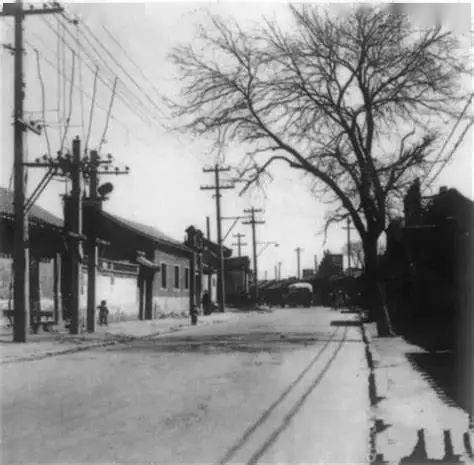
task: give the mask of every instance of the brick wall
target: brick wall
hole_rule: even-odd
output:
[[[161,265],[160,272],[155,274],[153,285],[153,317],[157,318],[160,314],[175,313],[189,314],[189,279],[190,259],[188,258],[170,254],[157,250],[155,252],[155,262]],[[166,278],[164,275],[163,270],[166,269]],[[186,280],[186,273],[189,275]]]

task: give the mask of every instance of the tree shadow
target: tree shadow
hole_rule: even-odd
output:
[[[429,458],[427,454],[425,440],[424,429],[417,430],[417,441],[410,455],[404,457],[400,460],[399,465],[407,464],[426,465],[436,464],[441,465],[461,465],[467,463],[461,459],[461,455],[454,454],[454,452],[450,430],[444,430],[443,434],[444,450],[444,456],[440,459]],[[466,451],[472,459],[472,451],[469,451],[464,440]]]
[[[455,369],[456,365],[456,358],[454,352],[432,352],[428,353],[406,353],[407,358],[417,371],[421,372],[423,377],[428,381],[435,391],[443,400],[449,404],[457,406],[468,412],[470,407],[465,387],[468,381],[468,374]]]

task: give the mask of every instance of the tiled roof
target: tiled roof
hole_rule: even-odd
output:
[[[164,244],[179,248],[185,251],[189,251],[190,250],[182,243],[166,235],[154,227],[135,222],[103,211],[101,211],[100,214],[115,223],[155,242]]]
[[[44,209],[35,205],[30,209],[29,218],[30,223],[34,223],[52,226],[58,228],[63,228],[63,220]],[[6,188],[0,186],[0,217],[9,218],[13,219],[14,215],[13,200],[13,192]]]

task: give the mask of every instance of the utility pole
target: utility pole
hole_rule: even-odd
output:
[[[241,247],[244,246],[248,245],[248,244],[241,241],[242,238],[245,237],[245,234],[238,233],[233,235],[233,236],[237,238],[237,243],[234,243],[231,245],[239,247],[238,248],[238,255],[240,258],[241,254]]]
[[[275,280],[278,280],[278,270],[277,265],[274,265],[274,272]]]
[[[281,280],[281,269],[282,263],[280,260],[278,263],[278,280]]]
[[[212,274],[208,272],[207,282],[207,286],[210,300],[212,303],[212,297],[213,299],[212,292]],[[208,215],[206,218],[206,236],[209,242],[210,240],[211,242],[210,222],[210,218]]]
[[[300,254],[303,249],[299,247],[298,246],[295,250],[297,255],[297,278],[300,279]]]
[[[96,277],[97,255],[97,248],[95,232],[95,225],[91,223],[91,231],[89,231],[87,243],[87,253],[88,285],[87,289],[88,293],[87,298],[87,332],[95,332],[95,318],[96,296]],[[97,173],[98,163],[98,155],[96,151],[91,151],[90,156],[89,185],[89,199],[92,208],[101,209],[101,203],[98,199],[97,191],[98,185],[98,177]]]
[[[350,235],[350,231],[355,228],[352,228],[351,226],[351,222],[349,217],[347,217],[347,224],[343,229],[347,230],[347,251],[348,265],[348,269],[352,268],[351,267],[351,248]]]
[[[109,154],[106,159],[102,159],[96,150],[90,150],[90,157],[82,160],[81,166],[84,177],[89,180],[89,196],[84,203],[90,207],[94,213],[99,212],[102,208],[102,203],[106,198],[106,194],[110,193],[114,187],[108,182],[99,188],[99,179],[98,175],[114,175],[129,174],[129,168],[126,166],[124,170],[120,170],[117,166],[114,170],[109,170],[109,167],[112,163],[112,156]],[[98,264],[97,250],[98,240],[96,233],[94,221],[92,221],[89,228],[87,240],[87,268],[88,272],[87,319],[86,327],[88,332],[95,332],[96,314],[96,272]],[[105,165],[104,169],[100,168]]]
[[[25,209],[25,184],[24,133],[28,127],[24,120],[23,105],[25,94],[25,86],[23,72],[23,56],[24,52],[23,37],[23,21],[25,15],[54,13],[62,11],[62,7],[51,7],[38,9],[34,8],[23,10],[23,0],[16,0],[15,4],[11,3],[4,3],[0,16],[14,16],[15,39],[14,50],[14,119],[13,123],[14,131],[14,237],[13,263],[14,283],[14,313],[13,342],[25,342],[29,323],[29,252],[28,215]]]
[[[233,189],[235,184],[228,184],[220,185],[220,172],[230,171],[230,167],[223,167],[216,163],[213,167],[203,168],[203,172],[214,172],[215,185],[211,186],[201,186],[200,190],[215,190],[216,206],[217,237],[219,248],[219,259],[218,282],[218,287],[217,292],[219,311],[224,313],[225,301],[224,260],[222,239],[221,218],[221,208],[220,204],[221,192],[220,194],[221,189]]]
[[[80,141],[78,137],[73,140],[72,149],[71,186],[71,195],[65,199],[65,226],[69,234],[70,268],[70,298],[69,303],[71,320],[69,329],[71,334],[79,334],[80,330],[79,319],[80,308],[79,307],[80,271],[81,265],[80,261],[81,253],[81,247],[80,242],[82,234],[82,181],[80,161]]]
[[[318,268],[317,256],[315,253],[314,258],[314,272],[316,275]]]
[[[253,256],[253,260],[254,274],[253,278],[254,284],[254,296],[255,302],[257,305],[258,297],[258,277],[257,254],[256,226],[258,224],[263,224],[266,222],[261,220],[257,221],[255,218],[255,213],[264,211],[261,209],[256,209],[253,207],[250,209],[245,209],[244,212],[250,214],[250,219],[242,224],[250,224],[252,227]]]

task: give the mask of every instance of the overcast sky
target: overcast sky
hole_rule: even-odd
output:
[[[104,207],[109,212],[154,226],[179,240],[183,240],[185,228],[191,223],[205,230],[205,218],[210,215],[212,239],[216,239],[215,204],[211,191],[200,191],[200,185],[213,183],[212,175],[202,173],[202,166],[215,162],[215,154],[209,151],[209,141],[198,140],[164,129],[157,114],[151,115],[156,123],[148,126],[116,97],[103,153],[111,152],[120,166],[129,165],[131,170],[129,176],[107,177],[116,188]],[[173,46],[193,40],[197,26],[207,22],[209,13],[232,17],[245,27],[260,22],[264,15],[285,24],[292,20],[285,3],[183,3],[155,3],[66,3],[67,11],[78,15],[147,93],[161,108],[162,104],[153,86],[165,95],[175,93],[180,83],[167,57]],[[266,197],[256,192],[239,197],[238,189],[225,191],[222,206],[224,216],[241,215],[243,209],[253,205],[264,209],[265,224],[258,227],[258,241],[278,241],[279,248],[269,247],[259,258],[260,278],[273,276],[274,264],[283,261],[282,276],[296,275],[296,247],[302,247],[302,268],[312,267],[315,254],[320,258],[325,247],[339,253],[346,239],[342,225],[331,227],[325,246],[321,232],[328,206],[310,194],[305,180],[299,172],[277,167],[273,170],[274,180],[266,189]],[[53,153],[60,148],[57,107],[68,107],[70,82],[66,81],[66,95],[58,98],[57,53],[58,40],[50,27],[57,28],[56,19],[52,18],[28,17],[25,23],[26,50],[25,65],[26,96],[25,107],[27,119],[41,118],[41,89],[34,47],[39,51],[41,72],[44,82],[49,136]],[[1,127],[2,155],[0,185],[10,186],[13,156],[11,117],[13,106],[13,57],[2,48],[2,122]],[[71,96],[73,103],[71,125],[66,139],[69,146],[74,135],[83,136],[82,119],[88,122],[94,77],[83,61],[76,59],[74,77],[76,87]],[[442,185],[454,187],[472,199],[472,180],[471,137],[466,137],[453,159],[433,186],[434,192]],[[449,26],[466,36],[470,23],[469,5],[424,4],[412,7],[418,20],[430,22],[440,18]],[[99,81],[96,92],[96,100],[89,146],[93,148],[98,145],[103,131],[111,90]],[[37,203],[62,217],[61,195],[64,190],[64,184],[52,181]],[[31,160],[47,152],[45,136],[27,135],[27,156]],[[2,43],[13,43],[13,20],[1,18]],[[39,179],[41,169],[28,172],[28,191],[32,190]],[[70,51],[66,48],[64,71],[69,80],[72,74]],[[251,232],[249,226],[239,225],[232,231],[246,234],[246,241],[250,246]],[[102,63],[99,74],[110,84],[114,80]],[[129,89],[137,95],[137,89],[129,82]],[[107,32],[104,25],[126,53],[122,50]],[[81,106],[80,89],[85,93]],[[65,38],[74,43],[72,37],[66,33]],[[232,234],[225,245],[231,246]],[[230,223],[224,222],[224,232]],[[74,33],[74,25],[68,28]],[[243,250],[250,254],[248,247]]]

